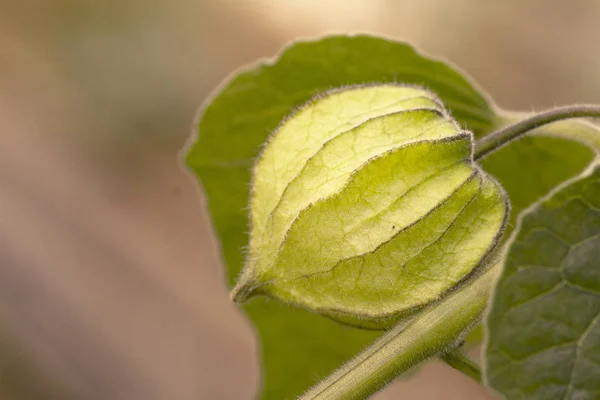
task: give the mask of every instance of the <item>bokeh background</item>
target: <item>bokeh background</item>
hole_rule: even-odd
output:
[[[141,400],[252,399],[259,384],[257,349],[251,325],[228,299],[218,253],[199,190],[180,165],[178,154],[191,132],[196,111],[213,89],[237,67],[274,54],[289,40],[335,32],[372,32],[410,41],[429,54],[450,60],[473,76],[503,108],[527,111],[576,102],[600,103],[600,2],[596,0],[508,0],[495,2],[476,0],[328,0],[0,0],[0,400],[66,399]],[[442,364],[430,363],[409,381],[398,381],[376,396],[380,399],[408,398],[433,399],[490,399],[481,388]]]

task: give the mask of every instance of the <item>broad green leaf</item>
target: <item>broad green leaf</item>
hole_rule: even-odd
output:
[[[472,141],[432,98],[426,108],[418,108],[432,95],[418,88],[393,85],[347,88],[322,95],[285,120],[269,140],[254,169],[251,205],[252,223],[249,258],[241,278],[233,293],[234,298],[245,301],[251,294],[265,294],[362,327],[383,327],[436,301],[477,269],[494,246],[502,230],[507,212],[507,203],[500,188],[474,165],[472,158]],[[405,101],[417,97],[420,103]]]
[[[286,116],[318,93],[348,85],[380,83],[403,83],[423,86],[437,94],[461,127],[474,131],[476,135],[484,135],[515,116],[499,115],[460,73],[440,62],[423,57],[409,45],[367,36],[333,36],[321,40],[295,43],[283,51],[276,61],[256,65],[234,75],[205,106],[198,127],[198,135],[187,155],[186,162],[201,182],[225,262],[228,284],[233,285],[243,265],[248,242],[249,192],[253,162],[268,136]],[[256,328],[261,344],[261,358],[263,370],[262,399],[293,398],[373,341],[380,334],[347,327],[307,311],[258,297],[243,306]],[[484,160],[484,168],[500,181],[513,201],[513,210],[520,210],[538,199],[563,180],[579,173],[591,161],[592,153],[586,147],[573,141],[540,137],[515,142]]]
[[[498,284],[487,323],[489,334],[487,353],[487,380],[490,385],[509,399],[596,399],[600,397],[600,167],[596,167],[591,172],[569,184],[524,214],[520,222],[506,259],[504,270]]]
[[[367,36],[335,36],[312,42],[299,42],[283,51],[276,62],[258,65],[235,75],[207,105],[201,116],[197,138],[186,157],[186,162],[200,180],[206,195],[208,206],[226,264],[228,282],[232,286],[243,265],[245,248],[248,244],[248,217],[249,191],[253,161],[267,137],[278,125],[285,116],[320,92],[347,85],[377,83],[404,83],[424,86],[437,94],[461,126],[467,126],[479,133],[487,131],[493,124],[494,115],[486,101],[461,75],[446,65],[423,57],[409,45]],[[380,334],[347,327],[313,313],[258,297],[243,307],[255,325],[262,349],[263,384],[262,397],[266,399],[293,398],[361,350]]]

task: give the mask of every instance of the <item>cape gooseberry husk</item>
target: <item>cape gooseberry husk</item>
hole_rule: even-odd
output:
[[[284,120],[269,139],[253,170],[249,257],[231,297],[238,302],[261,293],[328,316],[342,322],[368,328],[384,328],[435,302],[474,275],[496,244],[503,229],[509,205],[501,186],[474,164],[472,134],[461,129],[433,93],[420,87],[386,84],[344,88],[319,95]]]

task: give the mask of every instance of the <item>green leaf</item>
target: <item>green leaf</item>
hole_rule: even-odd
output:
[[[509,399],[597,399],[600,395],[600,166],[559,190],[523,215],[506,259],[504,270],[498,284],[487,323],[489,334],[487,353],[487,379],[489,384]]]
[[[219,92],[206,107],[200,120],[198,137],[186,157],[186,162],[201,181],[226,264],[228,282],[232,286],[241,269],[244,259],[243,248],[248,245],[248,213],[249,191],[253,161],[267,137],[285,116],[320,92],[347,85],[390,82],[423,85],[437,94],[461,126],[467,126],[479,133],[486,131],[493,125],[494,115],[486,101],[461,75],[445,64],[425,58],[408,45],[368,36],[345,37],[335,36],[316,41],[296,43],[282,52],[277,61],[271,64],[262,64],[236,74]],[[243,307],[255,325],[262,346],[263,378],[263,399],[293,398],[354,355],[380,334],[351,328],[298,308],[292,308],[264,298],[256,298]]]
[[[497,116],[486,100],[462,75],[443,63],[423,57],[408,45],[369,36],[335,36],[316,41],[296,43],[284,50],[276,61],[257,65],[235,74],[205,106],[198,127],[198,135],[187,155],[186,162],[201,182],[225,262],[228,283],[232,286],[244,263],[244,249],[248,244],[248,207],[252,165],[263,143],[284,117],[318,93],[347,85],[377,83],[404,83],[424,86],[437,94],[461,126],[482,135],[515,117]],[[350,328],[313,313],[259,297],[243,306],[256,328],[261,344],[261,358],[263,365],[263,399],[293,398],[373,341],[380,333]],[[572,141],[549,138],[532,138],[513,143],[485,160],[484,168],[498,178],[511,197],[517,198],[513,208],[519,210],[535,201],[563,180],[579,173],[590,161],[593,153],[583,145]],[[504,155],[511,161],[503,162]]]
[[[285,120],[270,139],[254,169],[251,205],[252,227],[248,262],[232,297],[242,301],[254,294],[265,294],[362,327],[383,327],[414,313],[439,299],[474,272],[494,246],[502,230],[507,212],[507,202],[499,186],[476,168],[472,158],[472,138],[447,116],[430,93],[418,88],[395,85],[376,85],[347,88],[322,95]]]

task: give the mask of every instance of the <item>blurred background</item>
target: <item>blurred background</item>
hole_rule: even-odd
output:
[[[178,154],[191,132],[196,110],[213,89],[238,67],[261,58],[274,56],[287,41],[334,32],[372,32],[410,41],[429,54],[448,59],[466,71],[505,109],[529,110],[576,102],[600,103],[600,3],[596,0],[507,0],[500,2],[473,0],[367,0],[103,0],[0,0],[0,400],[77,399],[153,400],[252,399],[260,380],[252,327],[228,299],[218,253],[199,191],[179,163]],[[378,395],[378,399],[408,398],[433,399],[489,399],[482,389],[446,366],[431,363],[412,380],[397,382]]]

